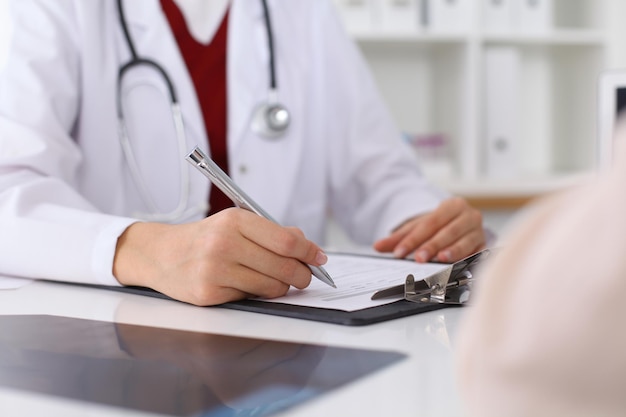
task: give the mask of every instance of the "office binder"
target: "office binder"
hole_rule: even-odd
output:
[[[482,0],[483,6],[483,26],[486,32],[493,33],[510,33],[514,29],[516,16],[515,15],[515,10],[516,6],[514,2],[518,0]]]
[[[380,18],[379,24],[381,32],[390,33],[416,33],[420,27],[421,18],[420,15],[420,8],[417,0],[377,0],[374,11]]]
[[[463,32],[469,29],[469,23],[472,19],[474,0],[458,0],[454,1],[446,0],[423,0],[422,5],[422,19],[425,29],[435,33],[458,33]]]
[[[490,46],[485,51],[484,59],[485,67],[485,164],[487,176],[493,178],[508,178],[515,177],[519,172],[520,146],[519,114],[520,110],[520,61],[519,52],[515,47],[505,46]]]
[[[552,28],[553,10],[552,0],[516,0],[517,2],[515,9],[519,17],[519,22],[518,22],[520,30],[525,33],[543,33],[547,32]]]
[[[374,25],[373,22],[374,18],[373,7],[373,0],[334,0],[335,5],[341,17],[345,27],[349,33],[368,33],[372,31]]]

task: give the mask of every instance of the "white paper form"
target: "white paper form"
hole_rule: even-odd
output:
[[[378,290],[396,285],[403,284],[408,274],[413,274],[416,280],[420,280],[450,266],[449,265],[432,263],[422,264],[413,261],[390,258],[356,255],[330,254],[328,261],[324,266],[335,282],[337,290],[313,278],[310,286],[303,290],[291,288],[285,296],[279,298],[263,301],[295,305],[347,311],[354,311],[391,303],[397,301],[400,297],[371,301],[371,296]]]

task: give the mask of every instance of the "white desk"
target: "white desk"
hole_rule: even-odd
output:
[[[409,354],[407,359],[283,413],[291,417],[318,416],[462,416],[454,374],[454,366],[451,348],[463,309],[451,308],[363,327],[350,327],[215,308],[200,308],[173,301],[55,283],[36,282],[20,289],[0,291],[0,315],[29,314],[44,314],[161,327],[220,334],[348,347],[395,351]],[[0,417],[20,416],[137,416],[145,414],[0,388]]]

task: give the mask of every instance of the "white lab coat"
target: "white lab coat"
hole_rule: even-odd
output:
[[[15,30],[5,71],[0,79],[0,275],[117,285],[111,268],[117,239],[128,225],[137,220],[136,213],[148,210],[129,174],[119,140],[116,110],[118,68],[130,58],[113,0],[14,0],[12,4]],[[274,29],[280,101],[290,109],[293,122],[285,136],[276,140],[261,138],[249,129],[253,107],[267,99],[269,55],[260,1],[236,0],[231,4],[228,44],[228,146],[230,174],[238,184],[282,224],[300,226],[309,238],[321,243],[329,210],[356,241],[369,244],[411,216],[434,209],[446,195],[428,184],[420,175],[410,150],[401,143],[400,135],[386,110],[359,53],[341,28],[330,0],[269,0]],[[209,181],[186,163],[177,151],[163,79],[145,68],[132,70],[125,79],[122,97],[130,136],[150,193],[165,212],[174,209],[179,199],[180,164],[190,171],[190,208],[198,207],[208,201]],[[188,151],[197,144],[206,149],[208,144],[193,85],[158,0],[124,1],[129,28],[140,56],[155,60],[165,68],[177,89],[185,125]],[[185,221],[201,219],[201,213]]]

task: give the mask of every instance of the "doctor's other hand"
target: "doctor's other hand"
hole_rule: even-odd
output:
[[[299,229],[283,227],[251,212],[237,208],[229,208],[197,222],[187,224],[173,225],[154,223],[135,223],[128,227],[118,240],[112,273],[122,285],[141,286],[151,288],[178,300],[201,306],[220,304],[253,296],[272,298],[284,295],[291,286],[301,289],[310,285],[311,271],[304,263],[320,267],[328,258],[316,244],[308,240]]]
[[[374,243],[374,248],[381,252],[393,252],[395,257],[402,258],[414,251],[414,259],[418,262],[427,262],[432,260],[442,262],[455,262],[484,248],[486,243],[481,212],[472,207],[462,198],[456,197],[444,201],[432,212],[412,218],[404,223],[389,236]]]

